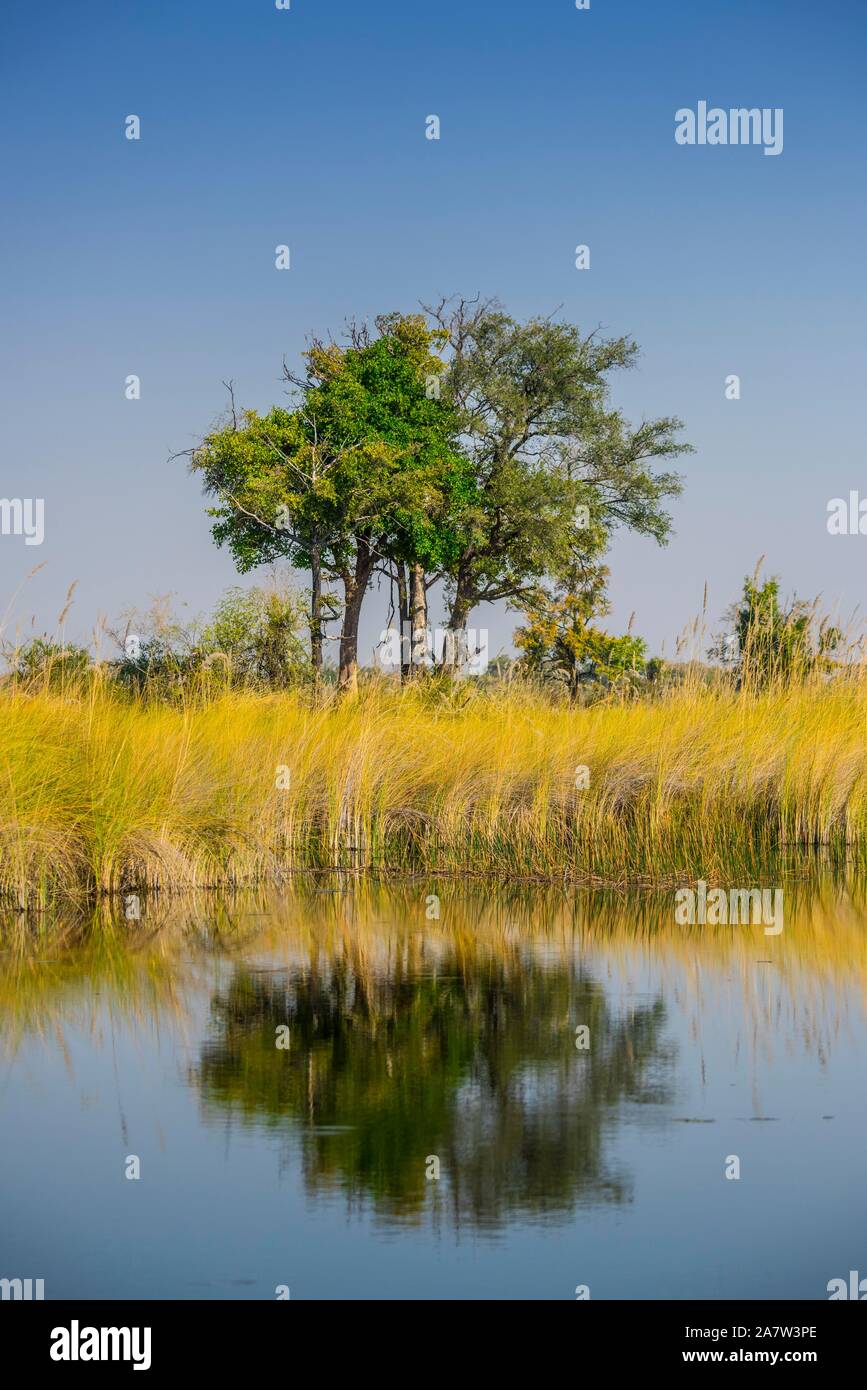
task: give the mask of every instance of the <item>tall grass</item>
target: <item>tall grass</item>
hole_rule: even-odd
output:
[[[124,698],[99,681],[55,691],[7,687],[0,698],[0,895],[14,907],[38,906],[60,896],[83,900],[99,892],[205,887],[276,878],[301,867],[489,873],[613,882],[728,876],[730,883],[750,882],[778,856],[818,845],[840,859],[861,852],[867,827],[867,689],[862,681],[844,678],[757,691],[690,684],[652,700],[569,708],[517,687],[450,702],[421,686],[401,692],[377,685],[357,700],[313,709],[301,696],[236,693],[184,705]],[[588,768],[589,786],[576,786],[576,768]]]

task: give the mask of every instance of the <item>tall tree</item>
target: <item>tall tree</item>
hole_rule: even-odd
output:
[[[478,602],[520,598],[550,569],[553,555],[562,555],[575,540],[576,506],[583,505],[606,534],[621,524],[665,542],[671,523],[662,503],[682,490],[680,480],[673,472],[657,471],[657,462],[689,451],[689,446],[675,440],[681,421],[667,417],[632,427],[609,404],[609,376],[616,370],[634,365],[638,345],[623,337],[582,336],[575,326],[538,317],[519,324],[497,302],[442,301],[426,312],[447,337],[451,352],[442,394],[460,419],[462,447],[472,461],[474,487],[465,507],[461,549],[446,574],[450,607],[445,665],[461,665],[466,648],[466,624],[471,611]]]
[[[316,574],[341,583],[343,591],[338,684],[347,692],[356,688],[359,618],[370,580],[378,568],[385,573],[394,562],[437,568],[453,561],[458,545],[454,519],[459,512],[461,495],[473,485],[469,465],[455,445],[456,420],[451,408],[428,389],[444,366],[435,351],[444,338],[441,331],[428,329],[421,315],[378,317],[374,337],[364,327],[351,329],[348,343],[314,341],[306,355],[306,374],[299,378],[286,374],[299,399],[293,410],[274,408],[264,417],[249,411],[220,425],[192,455],[192,466],[203,474],[206,491],[219,500],[213,510],[215,540],[228,544],[241,571],[281,555],[312,572],[311,642],[321,667],[321,599]]]
[[[323,571],[332,575],[342,538],[342,524],[335,498],[335,476],[350,446],[335,448],[321,432],[314,409],[273,407],[265,416],[251,410],[236,412],[233,395],[229,419],[210,432],[191,455],[191,468],[202,475],[206,492],[218,500],[208,513],[214,518],[213,535],[218,544],[228,544],[240,573],[285,556],[295,566],[311,571],[311,593],[309,622],[314,689],[318,690],[323,664],[323,623],[334,611],[323,591]]]

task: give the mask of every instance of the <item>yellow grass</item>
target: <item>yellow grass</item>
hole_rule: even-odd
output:
[[[867,825],[867,692],[862,682],[841,680],[754,695],[727,689],[687,688],[652,701],[569,709],[520,690],[476,695],[458,709],[427,690],[374,688],[355,701],[313,710],[301,696],[236,694],[182,708],[165,703],[125,701],[97,682],[89,692],[56,694],[8,689],[0,699],[0,893],[18,907],[103,891],[200,887],[269,878],[303,866],[511,874],[623,881],[724,875],[741,884],[782,850],[821,845],[839,859],[860,852]],[[576,787],[576,767],[589,769],[589,787]],[[289,789],[276,786],[280,767],[289,769]]]

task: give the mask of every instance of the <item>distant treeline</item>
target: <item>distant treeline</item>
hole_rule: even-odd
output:
[[[557,613],[531,617],[514,635],[519,656],[496,655],[468,684],[480,688],[519,684],[554,699],[586,704],[613,694],[619,697],[656,696],[686,683],[758,689],[863,672],[864,638],[843,632],[820,611],[818,600],[780,602],[779,579],[759,580],[759,569],[745,581],[741,600],[727,611],[722,632],[709,637],[702,613],[679,638],[673,660],[647,658],[644,640],[629,634],[614,638],[589,622],[589,609],[571,610],[563,599]],[[112,628],[104,624],[100,635],[110,646],[107,655],[46,635],[1,645],[6,668],[0,684],[31,689],[71,689],[98,679],[132,695],[165,698],[218,694],[227,690],[339,692],[339,670],[329,662],[314,670],[309,631],[309,601],[288,572],[274,567],[266,584],[227,590],[208,620],[179,621],[167,598],[156,599],[147,613],[129,612]],[[451,698],[459,671],[428,663],[399,671],[399,678]],[[398,675],[377,662],[362,672],[366,682],[396,679]]]

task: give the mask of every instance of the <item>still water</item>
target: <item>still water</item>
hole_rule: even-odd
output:
[[[676,927],[671,894],[520,891],[425,880],[388,886],[321,878],[282,893],[142,903],[141,916],[54,922],[36,939],[8,923],[0,964],[0,1276],[45,1279],[45,1298],[274,1299],[283,1285],[294,1299],[412,1298],[573,1299],[582,1284],[594,1299],[827,1298],[827,1281],[867,1267],[867,1115],[865,1109],[867,906],[839,883],[786,888],[786,928],[776,937],[757,927]]]

